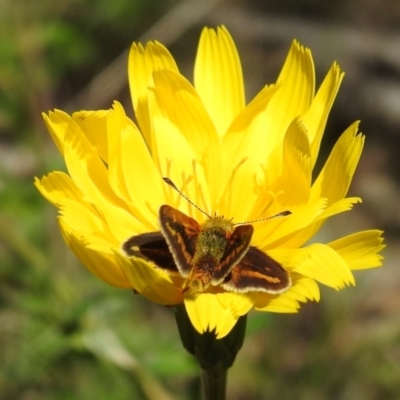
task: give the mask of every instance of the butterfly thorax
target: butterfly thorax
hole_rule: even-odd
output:
[[[194,266],[203,258],[210,258],[217,264],[218,264],[225,251],[227,240],[231,234],[234,227],[231,221],[221,217],[215,217],[206,221],[202,227],[202,229],[198,236],[195,254],[193,260]]]

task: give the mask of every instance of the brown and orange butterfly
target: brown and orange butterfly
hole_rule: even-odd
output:
[[[161,232],[146,233],[130,237],[123,243],[122,248],[126,255],[143,257],[153,262],[159,267],[172,274],[180,273],[182,277],[186,279],[183,290],[202,292],[210,286],[219,286],[228,291],[243,293],[254,291],[260,291],[273,294],[278,294],[287,290],[291,285],[291,280],[289,275],[278,262],[259,249],[250,245],[254,229],[251,224],[233,224],[232,221],[220,216],[211,217],[202,210],[209,218],[201,226],[196,220],[168,205],[161,205],[159,212],[159,217]],[[170,185],[187,199],[167,177],[163,180]],[[291,211],[285,211],[272,217],[290,215]]]

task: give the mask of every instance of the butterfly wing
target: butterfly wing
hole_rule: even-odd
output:
[[[145,233],[138,235],[133,236],[127,239],[122,245],[122,250],[129,256],[136,256],[141,246],[146,246],[150,245],[159,241],[165,241],[164,237],[162,236],[161,232],[148,232],[150,233]]]
[[[231,235],[228,239],[226,247],[223,255],[216,270],[213,275],[211,283],[215,286],[220,284],[235,265],[237,265],[244,256],[249,249],[252,236],[254,229],[252,225],[238,225],[234,230]]]
[[[193,257],[195,253],[197,239],[201,228],[197,221],[181,212],[167,205],[160,206],[159,216],[162,234],[164,236],[177,267],[183,277],[187,277],[192,269],[193,263]]]
[[[151,232],[149,233],[145,233],[131,237],[122,244],[122,249],[126,255],[130,256],[143,257],[155,263],[159,267],[170,273],[179,273],[173,258],[170,252],[166,241],[161,232]]]
[[[285,292],[291,285],[291,280],[289,274],[283,269],[279,263],[262,251],[255,247],[250,247],[246,254],[242,259],[239,264],[235,265],[227,276],[222,286],[225,290],[243,293],[251,291],[259,291],[274,294],[279,294]]]

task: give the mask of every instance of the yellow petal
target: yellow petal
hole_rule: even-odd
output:
[[[137,218],[123,209],[111,204],[103,209],[99,206],[95,207],[89,202],[86,201],[82,193],[72,180],[66,174],[59,172],[55,172],[43,177],[41,181],[36,179],[35,184],[45,198],[61,209],[63,214],[71,217],[68,222],[72,228],[75,222],[79,224],[86,219],[80,216],[74,216],[77,212],[76,208],[79,204],[83,213],[84,209],[88,214],[87,218],[91,218],[97,221],[95,223],[99,230],[109,230],[110,234],[117,242],[122,244],[127,238],[137,233],[143,232],[143,224],[140,223]],[[100,219],[103,224],[101,228],[97,224]],[[93,231],[93,227],[89,227],[86,231]],[[81,217],[83,221],[78,221]]]
[[[271,87],[255,99],[257,107],[252,107],[251,111],[258,115],[247,114],[253,118],[246,124],[243,118],[239,119],[229,130],[227,141],[228,151],[233,153],[234,157],[231,162],[231,169],[237,168],[234,183],[241,187],[248,186],[250,182],[264,180],[263,174],[271,164],[276,171],[276,159],[275,154],[282,151],[282,144],[287,130],[293,119],[304,113],[310,105],[314,94],[314,67],[310,51],[300,46],[297,42],[293,42],[284,66],[278,79],[276,87]],[[249,203],[251,209],[256,200],[254,190],[246,191],[235,189],[236,204]],[[244,132],[237,132],[244,136],[245,140],[241,143],[234,133],[239,128],[247,128]],[[239,218],[243,218],[243,208],[235,205],[234,210],[242,211]],[[280,159],[278,154],[278,171],[281,166]],[[251,198],[245,200],[242,196],[247,195]],[[274,155],[273,161],[269,161],[270,155]],[[225,160],[225,165],[229,165],[229,160]],[[264,104],[264,111],[259,105]],[[232,185],[229,179],[227,184]]]
[[[251,296],[229,292],[215,294],[207,293],[203,293],[195,295],[185,296],[185,306],[191,321],[196,330],[201,333],[208,331],[215,331],[218,340],[227,335],[236,323],[239,317],[247,313],[252,308],[253,304]]]
[[[286,313],[292,313],[297,312],[300,307],[299,302],[307,302],[308,300],[319,301],[320,297],[320,292],[318,286],[314,280],[309,278],[293,274],[292,279],[292,286],[289,290],[278,296],[269,295],[265,293],[259,293],[255,305],[255,309],[259,311]]]
[[[293,41],[283,68],[276,83],[281,86],[272,99],[267,109],[268,121],[267,125],[269,141],[273,150],[278,143],[282,142],[283,136],[292,120],[298,116],[304,114],[309,107],[314,96],[315,84],[315,77],[314,66],[310,50],[300,45],[297,41]]]
[[[82,234],[71,229],[62,217],[59,218],[60,229],[64,239],[68,246],[88,270],[97,277],[110,285],[122,288],[130,288],[131,285],[126,276],[118,265],[114,256],[109,253],[93,250],[87,247],[87,243]]]
[[[266,163],[268,151],[268,144],[267,129],[264,125],[265,110],[270,100],[276,91],[276,87],[272,86],[262,90],[257,96],[236,118],[229,129],[223,140],[219,157],[223,163],[223,167],[219,169],[215,168],[221,177],[221,183],[218,197],[219,201],[217,209],[229,216],[234,216],[240,220],[248,220],[258,200],[259,194],[255,183],[264,177],[263,167]],[[253,157],[253,155],[261,152],[260,157]],[[245,191],[241,188],[250,186],[249,190]],[[243,208],[243,204],[248,205]]]
[[[83,133],[76,122],[70,116],[65,113],[60,111],[50,112],[48,116],[44,115],[45,122],[55,141],[61,149],[71,176],[77,186],[84,194],[85,198],[95,203],[100,199],[107,197],[112,198],[113,194],[111,189],[108,185],[107,170],[103,162],[95,149]],[[79,173],[76,173],[74,166],[79,168]],[[80,170],[84,170],[83,174]]]
[[[295,262],[295,266],[294,271],[302,275],[316,280],[328,286],[338,289],[343,288],[344,285],[354,285],[355,283],[354,278],[345,260],[335,251],[331,247],[318,243],[316,243],[304,248],[293,250],[293,258],[292,262]]]
[[[77,187],[73,180],[66,174],[60,171],[56,171],[48,174],[47,176],[42,177],[42,179],[35,178],[34,184],[43,196],[50,202],[59,208],[65,198],[73,200],[79,202],[83,201],[83,194]]]
[[[157,156],[160,163],[160,170],[166,175],[171,177],[179,187],[182,181],[182,174],[195,176],[198,181],[202,186],[203,193],[206,199],[217,190],[219,176],[215,172],[218,168],[219,161],[218,152],[219,148],[217,135],[214,127],[196,92],[189,82],[180,75],[170,71],[160,71],[154,73],[154,92],[156,104],[153,117]],[[189,192],[190,196],[197,194]],[[189,198],[195,201],[194,197]],[[207,190],[210,190],[210,195]]]
[[[112,109],[109,113],[107,119],[107,125],[109,148],[109,155],[108,176],[112,187],[114,191],[119,197],[124,199],[132,214],[136,216],[149,230],[157,230],[158,209],[163,202],[165,184],[138,129],[134,124],[125,114],[123,107],[117,101]]]
[[[176,73],[169,71],[160,71],[154,73],[154,82],[155,86],[154,91],[158,105],[165,117],[171,124],[175,126],[191,147],[195,151],[199,158],[215,144],[218,140],[214,125],[196,92],[189,82],[182,76]],[[161,136],[161,131],[156,133]]]
[[[97,151],[100,157],[108,164],[108,144],[107,129],[106,119],[109,112],[108,110],[99,110],[97,111],[81,111],[73,113],[72,117],[77,124],[85,135],[89,140],[91,144]]]
[[[157,42],[148,42],[145,48],[140,44],[133,43],[130,50],[128,64],[128,69],[129,83],[132,100],[136,117],[146,142],[152,152],[152,133],[151,110],[149,110],[148,97],[149,93],[148,88],[154,86],[153,81],[153,72],[159,70],[165,69],[177,72],[179,71],[173,58],[167,49],[161,44]]]
[[[254,223],[255,230],[252,241],[255,245],[260,247],[264,250],[282,246],[287,247],[293,247],[289,244],[297,232],[306,228],[316,220],[326,207],[326,203],[325,199],[319,199],[319,201],[311,204],[301,205],[296,207],[292,207],[288,210],[293,214],[285,217],[276,218],[255,224]],[[270,215],[273,215],[278,212],[287,210],[284,206],[279,206],[279,209],[275,208],[272,209]]]
[[[195,87],[207,110],[213,121],[219,135],[223,136],[227,129],[234,119],[244,107],[244,92],[242,72],[240,61],[235,45],[229,33],[225,27],[219,27],[217,31],[208,28],[204,28],[201,36],[196,59],[194,77]]]
[[[97,231],[110,233],[106,225],[105,227],[104,221],[100,218],[93,207],[88,207],[84,203],[80,203],[66,199],[65,199],[62,204],[60,208],[60,213],[63,217],[63,221],[73,230],[82,234],[86,232],[92,233]]]
[[[145,48],[143,48],[142,44],[133,43],[130,50],[128,64],[129,83],[131,92],[132,102],[136,110],[139,99],[147,97],[148,90],[149,86],[153,86],[153,82],[152,75],[154,71],[165,69],[178,72],[178,68],[170,52],[160,43],[156,41],[151,43],[151,41],[146,44]]]
[[[223,139],[223,149],[225,150],[222,155],[230,165],[235,162],[248,157],[254,153],[261,145],[267,144],[268,131],[265,125],[265,111],[271,99],[279,88],[279,86],[271,85],[263,88],[249,104],[236,116]]]
[[[334,63],[324,80],[311,104],[310,108],[305,113],[302,120],[307,129],[309,138],[311,145],[311,156],[312,168],[314,166],[318,156],[321,141],[324,131],[327,119],[332,106],[344,76],[344,74],[336,63]]]
[[[123,143],[123,136],[131,136],[135,135],[134,129],[129,129],[131,126],[122,106],[119,102],[114,102],[113,107],[109,112],[105,122],[108,145],[107,153],[108,163],[108,179],[115,194],[120,198],[127,200],[131,200],[127,187],[127,180],[129,180],[129,172],[127,175],[123,164],[125,160],[125,154],[121,154],[125,149]],[[130,148],[131,156],[131,164],[137,164],[132,162],[132,158],[136,155],[134,149]],[[141,180],[141,176],[134,178]]]
[[[54,110],[54,112],[49,112],[49,114],[41,113],[47,128],[61,154],[64,155],[64,150],[65,146],[71,146],[75,142],[81,142],[83,146],[93,152],[97,158],[98,157],[98,153],[74,120],[66,113],[60,110]]]
[[[164,305],[175,305],[180,303],[183,301],[182,288],[175,283],[173,278],[162,270],[149,263],[142,259],[135,257],[128,258],[120,254],[116,253],[116,259],[119,265],[126,275],[129,280],[131,285],[139,294],[156,303]]]
[[[352,179],[363,149],[364,141],[364,135],[358,134],[358,121],[349,127],[341,136],[335,145],[328,159],[311,189],[311,198],[324,197],[328,199],[328,206],[336,201],[345,197]]]
[[[356,197],[352,197],[350,198],[345,198],[338,201],[337,201],[326,208],[322,214],[318,217],[318,220],[324,220],[330,217],[343,212],[351,210],[353,208],[354,204],[361,203],[361,198]]]
[[[283,192],[279,199],[280,204],[289,208],[295,206],[308,203],[310,193],[311,177],[310,150],[307,134],[304,126],[299,119],[295,119],[290,125],[286,133],[283,148],[283,156],[282,171],[275,181],[276,182],[272,182],[274,177],[266,178],[267,181],[271,182],[270,190],[276,192]]]
[[[50,173],[47,177],[43,177],[41,182],[37,178],[35,184],[42,194],[47,199],[58,207],[61,215],[64,226],[73,231],[75,236],[82,238],[86,247],[102,252],[112,254],[111,250],[112,246],[120,247],[120,244],[113,236],[108,226],[98,212],[98,210],[90,204],[84,201],[79,191],[74,185],[73,181],[66,175],[60,172]]]
[[[299,247],[310,240],[319,230],[326,220],[328,218],[337,214],[347,211],[351,210],[355,204],[361,202],[360,198],[352,197],[354,198],[348,198],[342,199],[334,203],[328,207],[324,210],[312,220],[309,220],[309,224],[303,229],[299,230],[296,232],[293,231],[291,236],[285,240],[284,245],[289,248]],[[308,212],[306,206],[303,211],[306,215]]]
[[[143,231],[146,227],[136,219],[128,209],[128,208],[122,199],[116,196],[109,183],[108,176],[108,170],[94,148],[83,134],[75,121],[65,113],[57,112],[59,113],[51,113],[46,122],[63,144],[63,151],[66,164],[69,172],[78,189],[83,193],[83,199],[88,203],[96,205],[96,209],[100,212],[105,219],[113,234],[121,243],[128,237],[138,231]]]
[[[387,246],[382,244],[384,240],[382,236],[383,232],[378,230],[369,230],[356,233],[342,238],[329,243],[327,245],[337,252],[346,262],[351,270],[363,269],[381,266],[383,257],[377,253]]]

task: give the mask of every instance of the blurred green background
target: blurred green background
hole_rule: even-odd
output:
[[[172,310],[152,304],[129,291],[109,287],[87,272],[66,247],[58,231],[55,211],[33,187],[33,177],[66,168],[42,122],[41,112],[54,108],[66,110],[109,108],[114,99],[121,101],[132,116],[126,77],[126,52],[132,41],[157,39],[169,47],[184,74],[190,79],[201,27],[225,24],[233,36],[242,59],[248,100],[265,84],[274,82],[293,38],[297,38],[313,51],[319,83],[335,59],[347,73],[329,121],[322,154],[326,156],[341,132],[355,120],[362,119],[361,129],[367,136],[366,147],[350,193],[359,196],[365,201],[349,214],[337,217],[324,228],[318,239],[328,241],[361,229],[379,228],[386,231],[385,267],[356,274],[357,286],[338,292],[322,288],[322,302],[305,304],[297,315],[251,314],[245,343],[229,376],[229,400],[268,399],[347,400],[398,399],[400,386],[400,273],[395,254],[400,251],[400,185],[400,2],[396,0],[341,0],[334,2],[315,0],[266,1],[216,0],[199,1],[157,0],[68,0],[62,1],[0,0],[0,400],[151,399],[196,399],[199,395],[198,369],[194,361],[181,346]]]

